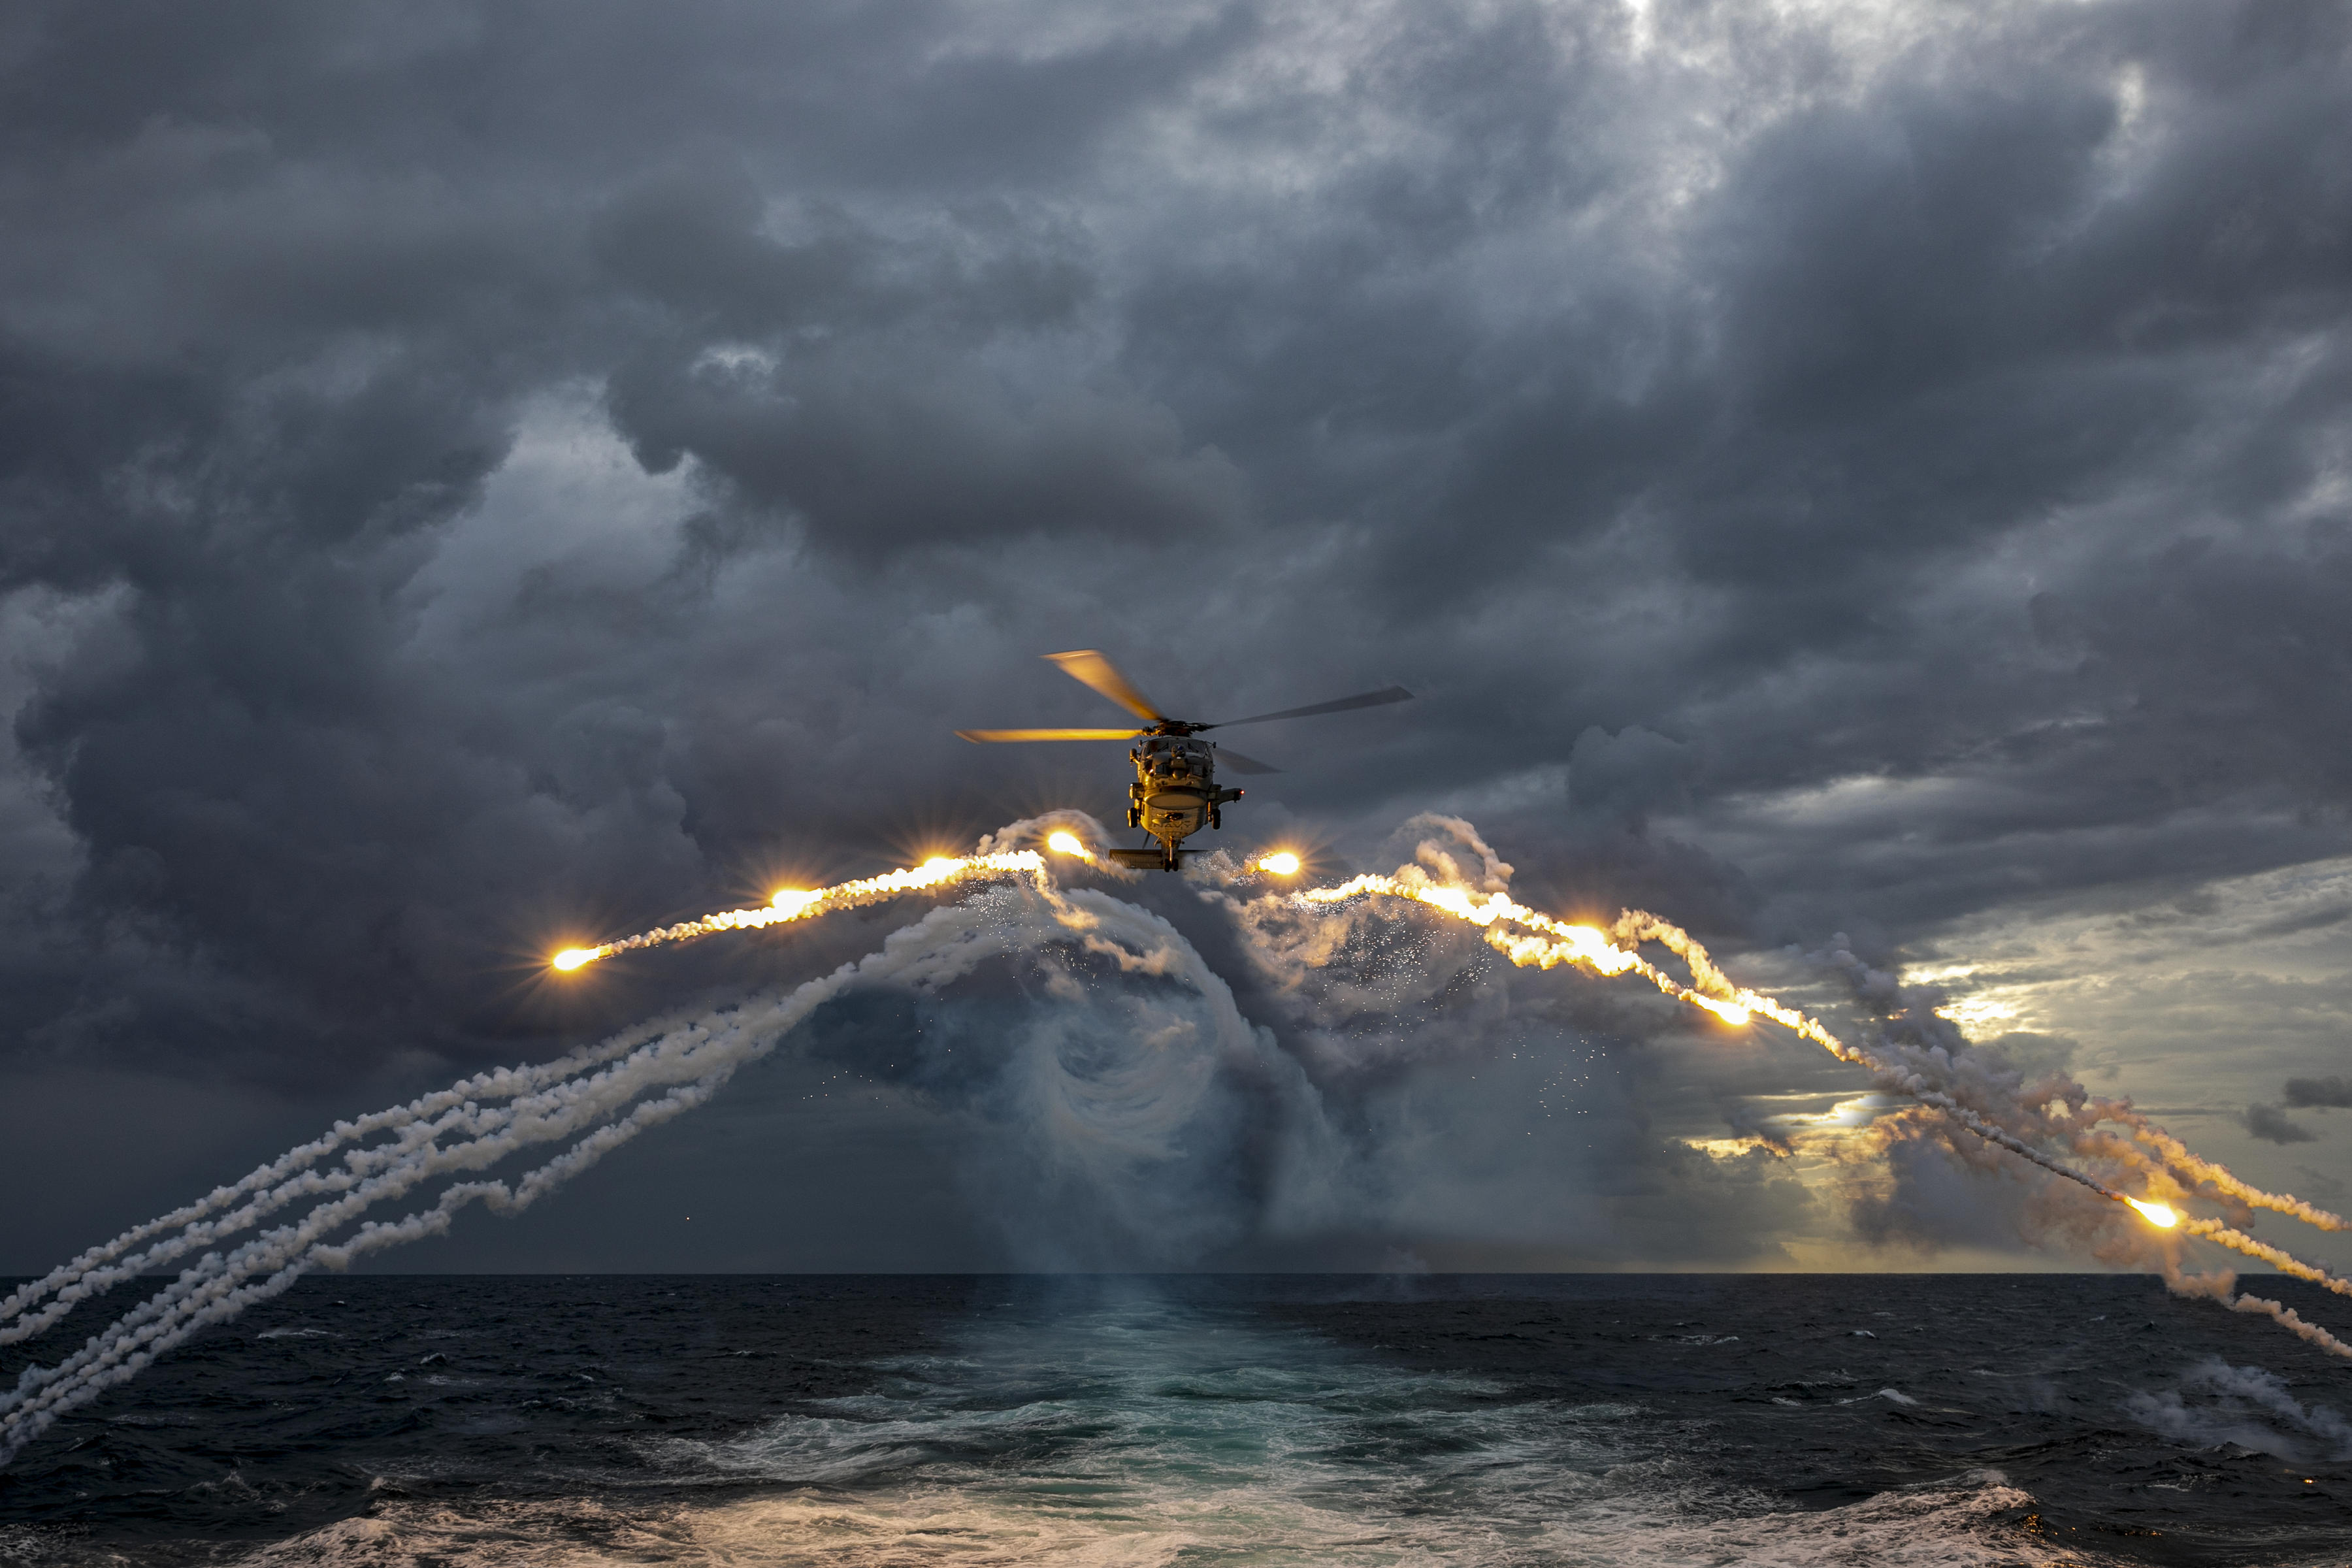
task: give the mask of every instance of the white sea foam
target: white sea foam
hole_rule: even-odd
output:
[[[948,1352],[897,1361],[875,1389],[720,1442],[651,1440],[646,1451],[681,1484],[712,1483],[726,1500],[633,1507],[614,1499],[380,1501],[369,1520],[347,1521],[255,1553],[252,1564],[715,1563],[960,1568],[1042,1562],[1117,1568],[1202,1561],[1328,1565],[1550,1563],[1580,1567],[2051,1564],[2099,1561],[2020,1530],[2032,1498],[1989,1471],[1821,1512],[1775,1512],[1767,1499],[1722,1488],[1685,1459],[1659,1456],[1655,1415],[1638,1405],[1507,1398],[1505,1387],[1475,1377],[1406,1370],[1241,1316],[1138,1296],[1055,1316],[1052,1333],[1016,1308]]]
[[[814,1487],[718,1504],[637,1509],[591,1500],[394,1503],[243,1558],[251,1565],[385,1565],[425,1560],[457,1564],[726,1563],[737,1568],[825,1564],[832,1568],[985,1568],[1046,1562],[1101,1568],[1149,1568],[1202,1561],[1342,1568],[1420,1564],[1557,1564],[1566,1568],[2056,1568],[2114,1562],[2103,1554],[2023,1533],[2017,1518],[2034,1500],[1991,1474],[1817,1512],[1703,1511],[1683,1497],[1643,1497],[1638,1481],[1613,1495],[1559,1500],[1544,1519],[1485,1518],[1468,1512],[1380,1516],[1342,1497],[1314,1498],[1279,1487],[1120,1489],[1108,1507],[1081,1486],[985,1491],[949,1489],[835,1492]]]

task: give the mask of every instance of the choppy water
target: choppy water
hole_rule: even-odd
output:
[[[1345,1279],[358,1278],[308,1280],[68,1419],[0,1473],[0,1563],[1487,1563],[1651,1564],[2339,1563],[2352,1561],[2352,1371],[2266,1325],[2129,1279],[2066,1277],[1609,1277]],[[2291,1303],[2340,1328],[2329,1297],[2287,1285]]]

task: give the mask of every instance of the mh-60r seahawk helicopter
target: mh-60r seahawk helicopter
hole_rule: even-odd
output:
[[[1178,870],[1182,839],[1204,827],[1221,828],[1221,805],[1242,798],[1244,790],[1218,788],[1213,773],[1220,758],[1232,772],[1247,774],[1273,773],[1281,770],[1193,737],[1207,730],[1341,711],[1411,700],[1413,694],[1399,687],[1216,724],[1166,718],[1097,650],[1076,650],[1043,656],[1073,677],[1149,722],[1141,729],[1042,729],[957,731],[959,737],[977,742],[1107,740],[1138,740],[1130,753],[1138,776],[1130,787],[1129,826],[1142,828],[1160,843],[1158,848],[1112,849],[1109,857],[1125,865]]]

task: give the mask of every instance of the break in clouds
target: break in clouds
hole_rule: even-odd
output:
[[[2084,5],[21,7],[0,32],[0,644],[14,717],[0,816],[6,1068],[38,1100],[61,1170],[93,1140],[153,1143],[158,1183],[196,1120],[236,1130],[287,1102],[349,1110],[496,1062],[530,1060],[688,1000],[866,952],[886,928],[703,945],[572,994],[533,976],[557,939],[633,930],[754,899],[778,881],[859,876],[1055,805],[1114,816],[1116,748],[976,749],[949,732],[1114,717],[1036,656],[1109,649],[1159,702],[1219,719],[1400,682],[1410,705],[1257,731],[1253,784],[1224,837],[1244,848],[1286,832],[1377,867],[1383,839],[1426,808],[1471,817],[1546,907],[1652,908],[1778,983],[1841,932],[1875,963],[1990,964],[2020,986],[2097,981],[2101,1011],[2061,1004],[2011,1033],[2012,1057],[2114,1071],[2170,1060],[2164,1092],[2232,1108],[2322,1080],[2340,1050],[2341,965],[2246,955],[2334,939],[2352,787],[2352,26],[2339,6]],[[1332,1259],[1768,1257],[1843,1223],[1781,1179],[1675,1140],[1748,1136],[1766,1096],[1850,1089],[1809,1047],[1731,1054],[1582,983],[1439,989],[1375,1063],[1339,1059],[1188,926],[1340,1135],[1393,1155],[1394,1202]],[[887,1064],[905,1008],[849,1003],[619,1202],[667,1210],[698,1159],[801,1161],[841,1202],[918,1213],[904,1244],[918,1261],[995,1257],[992,1215],[1021,1209],[989,1147],[988,1093],[914,1094]],[[62,1193],[0,1234],[11,1267],[111,1227],[110,1198]],[[981,1057],[1037,1023],[1013,980],[936,1005]],[[1927,1242],[1996,1246],[1979,1198],[1937,1200],[1925,1167],[1894,1207]],[[2214,1110],[2210,1124],[2319,1160],[2330,1124]],[[1217,1179],[1242,1194],[1286,1154],[1245,1115]],[[226,1132],[188,1169],[200,1184],[285,1140]],[[2223,956],[2115,970],[2158,938]]]

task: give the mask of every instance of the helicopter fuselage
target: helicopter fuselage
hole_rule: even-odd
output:
[[[1138,775],[1130,787],[1129,826],[1140,827],[1160,841],[1162,868],[1176,869],[1181,840],[1201,829],[1221,826],[1220,807],[1243,796],[1242,789],[1221,789],[1214,781],[1214,744],[1184,734],[1154,731],[1141,737],[1129,753]]]

